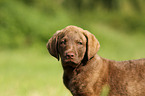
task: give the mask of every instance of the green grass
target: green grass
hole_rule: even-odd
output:
[[[27,48],[11,50],[0,50],[0,96],[71,96],[70,92],[64,87],[62,79],[63,70],[61,66],[60,61],[58,63],[57,59],[56,59],[49,55],[45,46],[46,45],[41,45],[30,48]],[[101,46],[99,51],[98,54],[103,57],[110,59],[118,60],[122,60],[137,59],[145,57],[145,43],[144,45],[145,40],[143,34],[128,35],[121,32],[114,32],[117,30],[114,30],[101,24],[97,25],[95,25],[90,28],[91,29],[90,31],[94,33],[100,42]],[[107,94],[108,89],[105,89],[101,92],[104,92],[101,96],[105,96],[103,94]]]
[[[47,50],[44,50],[40,52],[32,50],[33,49],[29,49],[24,50],[19,50],[11,51],[9,50],[1,51],[0,54],[0,96],[68,96],[68,92],[65,88],[62,83],[62,69],[60,63],[52,57],[47,54]],[[45,52],[45,53],[42,52],[46,51]]]

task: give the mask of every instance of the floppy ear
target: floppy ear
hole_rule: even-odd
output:
[[[100,47],[99,41],[98,41],[94,35],[89,32],[85,30],[83,31],[85,32],[83,32],[87,39],[87,52],[88,60],[92,58],[98,51]]]
[[[58,36],[58,34],[62,31],[57,31],[49,40],[47,44],[47,48],[50,54],[59,60],[58,46],[58,40],[57,42]]]

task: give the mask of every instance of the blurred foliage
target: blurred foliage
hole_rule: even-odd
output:
[[[91,30],[91,26],[95,26],[100,23],[106,25],[115,29],[122,30],[126,33],[129,34],[141,33],[145,34],[145,9],[145,5],[144,7],[145,1],[143,0],[1,0],[0,3],[0,47],[6,48],[7,47],[12,48],[16,48],[21,47],[30,46],[39,42],[46,43],[49,38],[58,30],[63,28],[69,25],[76,25],[82,27],[86,29]]]

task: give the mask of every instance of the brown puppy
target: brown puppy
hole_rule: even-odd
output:
[[[101,91],[104,85],[108,85],[110,90],[109,95],[110,96],[145,96],[145,59],[133,60],[119,62],[106,59],[105,59],[101,57],[96,54],[99,49],[100,46],[98,41],[93,34],[92,34],[87,31],[75,26],[69,26],[57,32],[53,36],[47,43],[47,47],[51,55],[55,57],[59,60],[59,56],[60,54],[62,64],[64,71],[63,80],[66,87],[70,90],[73,95],[74,96],[100,96]]]

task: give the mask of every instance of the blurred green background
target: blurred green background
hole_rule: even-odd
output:
[[[71,96],[68,90],[64,86],[62,82],[62,77],[63,71],[60,62],[59,62],[49,54],[46,48],[46,44],[48,40],[56,31],[64,28],[69,25],[75,25],[83,28],[89,31],[95,35],[99,41],[101,46],[98,54],[103,57],[106,58],[119,61],[124,60],[144,58],[145,56],[145,1],[143,0],[0,0],[0,96]],[[105,89],[101,96],[105,96],[107,89]]]

